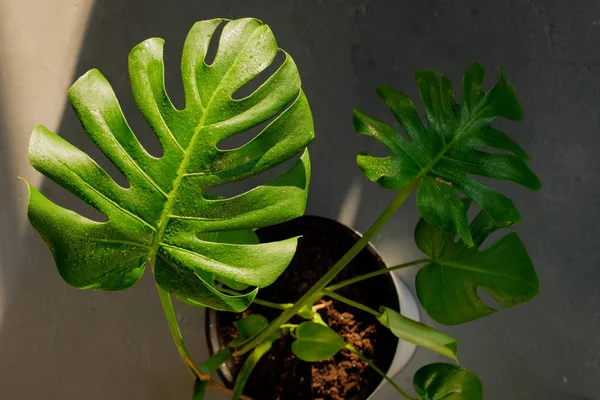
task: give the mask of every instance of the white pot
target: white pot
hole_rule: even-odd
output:
[[[408,286],[393,272],[390,273],[395,286],[400,306],[400,313],[406,317],[416,321],[420,321],[419,309],[415,297]],[[399,339],[394,357],[390,366],[386,373],[391,379],[396,375],[408,364],[416,349],[416,345]],[[378,391],[385,385],[390,385],[387,381],[383,380],[375,390],[368,398],[368,400],[374,399]]]

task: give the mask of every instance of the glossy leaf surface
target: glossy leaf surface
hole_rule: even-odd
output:
[[[530,300],[539,293],[539,281],[533,265],[524,245],[516,233],[509,233],[483,250],[479,248],[486,238],[501,227],[486,211],[482,210],[469,225],[475,247],[468,248],[462,241],[455,241],[455,236],[433,227],[422,218],[415,229],[415,240],[419,249],[431,259],[431,263],[421,268],[416,277],[417,294],[422,306],[433,319],[440,323],[451,325],[464,323],[487,315],[498,310],[483,302],[476,291],[478,287],[482,288],[504,307],[513,307]]]
[[[255,78],[271,64],[279,50],[271,30],[257,19],[229,20],[215,19],[196,23],[188,34],[182,55],[182,74],[186,108],[176,110],[165,91],[162,38],[151,38],[134,47],[129,56],[129,69],[134,97],[140,110],[159,139],[165,155],[157,159],[146,152],[129,127],[110,84],[97,69],[87,72],[69,89],[69,99],[90,138],[127,179],[130,188],[121,187],[90,157],[41,125],[32,134],[29,152],[30,163],[42,173],[105,215],[109,222],[96,222],[56,205],[30,185],[29,220],[51,250],[61,275],[67,283],[81,289],[120,290],[128,288],[138,281],[147,263],[151,263],[158,285],[189,304],[239,312],[250,304],[257,290],[238,296],[225,295],[214,286],[213,276],[259,288],[271,284],[287,266],[295,251],[297,238],[271,243],[243,244],[211,240],[210,235],[215,232],[249,229],[276,224],[302,215],[305,208],[310,167],[306,146],[314,136],[312,118],[295,63],[287,53],[282,65],[253,93],[241,99],[234,98],[237,91]],[[301,159],[284,173],[267,183],[232,198],[215,198],[205,192],[210,188],[242,180],[266,171],[300,153]],[[230,150],[219,150],[218,142],[265,123],[258,135],[243,146]],[[210,42],[220,24],[224,24],[215,59],[209,65],[205,60]]]
[[[385,307],[380,307],[381,316],[377,318],[381,324],[389,328],[394,335],[401,339],[429,349],[455,360],[457,359],[458,343],[455,339],[431,327],[419,322],[410,319],[392,309]]]
[[[413,380],[413,385],[421,400],[483,400],[483,388],[480,380],[476,375],[460,366],[442,363],[434,363],[421,368],[416,373]]]
[[[303,322],[295,331],[296,340],[292,344],[292,352],[300,359],[309,362],[321,361],[331,357],[344,348],[346,344],[342,338],[334,331],[330,328],[321,324],[313,322]]]
[[[358,110],[354,111],[354,125],[358,133],[374,137],[388,148],[392,155],[381,158],[359,153],[357,160],[359,166],[368,178],[389,189],[399,190],[420,179],[417,195],[417,207],[426,221],[447,232],[459,235],[467,245],[473,244],[468,227],[466,210],[457,195],[457,191],[466,195],[486,210],[499,225],[508,226],[520,221],[520,214],[510,199],[476,180],[472,175],[511,181],[533,190],[540,190],[540,180],[527,166],[528,156],[519,145],[502,132],[492,128],[491,122],[498,117],[519,121],[524,116],[515,91],[501,70],[499,81],[487,92],[483,92],[484,71],[481,65],[473,64],[466,71],[463,78],[462,103],[457,104],[452,84],[444,75],[431,71],[417,72],[415,76],[427,123],[424,124],[412,100],[407,96],[384,85],[378,86],[377,93],[390,109],[406,134],[408,139],[391,126]],[[502,152],[488,152],[484,148],[493,148]]]

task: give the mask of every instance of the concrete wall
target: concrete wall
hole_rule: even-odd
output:
[[[491,77],[501,63],[520,94],[527,115],[524,124],[500,124],[514,135],[533,158],[532,166],[545,183],[539,194],[504,184],[526,218],[516,229],[526,243],[539,272],[543,294],[533,302],[514,310],[507,310],[466,326],[444,329],[461,340],[461,363],[483,377],[487,399],[568,400],[600,399],[600,315],[598,239],[600,222],[599,160],[600,60],[600,3],[595,0],[544,1],[540,0],[417,0],[387,1],[365,0],[216,1],[92,0],[0,0],[0,315],[0,399],[188,399],[190,381],[174,347],[149,275],[129,291],[117,293],[80,292],[63,283],[54,268],[48,250],[25,222],[26,188],[15,176],[25,176],[52,199],[89,215],[89,208],[32,170],[26,162],[27,137],[35,124],[43,123],[98,159],[113,174],[115,170],[85,136],[71,110],[65,107],[67,85],[89,68],[98,67],[112,83],[131,124],[146,145],[156,149],[156,141],[133,104],[127,73],[128,49],[149,36],[166,38],[167,87],[176,102],[182,100],[178,63],[185,34],[194,21],[206,18],[256,16],[271,26],[281,46],[292,54],[299,66],[315,118],[317,138],[311,148],[314,169],[308,213],[341,219],[362,231],[367,228],[394,195],[362,178],[353,160],[358,150],[381,150],[374,141],[354,135],[350,115],[355,105],[390,119],[373,90],[382,81],[415,96],[412,74],[417,69],[437,69],[458,80],[468,63],[482,61]],[[412,200],[375,241],[389,264],[410,259],[417,254],[411,233],[418,218]],[[194,355],[204,357],[203,311],[178,305],[182,327]],[[422,364],[438,358],[420,349],[408,368],[396,378],[408,388],[413,373]],[[392,391],[384,391],[379,398],[392,398]],[[412,283],[411,272],[404,277]]]

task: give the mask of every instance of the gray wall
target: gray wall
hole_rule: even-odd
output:
[[[174,348],[150,276],[128,291],[117,293],[80,292],[63,284],[42,241],[24,223],[25,188],[15,175],[31,177],[51,199],[90,216],[94,213],[58,186],[41,179],[25,165],[26,139],[35,123],[55,124],[60,134],[98,159],[113,174],[114,169],[86,137],[70,109],[63,110],[66,84],[93,66],[99,68],[112,83],[131,125],[151,149],[157,144],[133,103],[127,76],[127,54],[132,46],[153,35],[166,38],[167,87],[177,103],[183,98],[177,69],[184,38],[193,21],[215,17],[257,16],[271,26],[282,48],[291,53],[299,66],[315,119],[317,137],[311,147],[313,174],[308,213],[341,219],[364,231],[394,195],[364,179],[354,164],[358,150],[381,151],[376,142],[354,135],[350,114],[356,105],[390,119],[373,90],[382,81],[415,96],[412,74],[417,69],[437,69],[458,81],[464,68],[473,61],[483,62],[492,78],[501,64],[518,90],[527,115],[524,124],[499,124],[514,135],[534,159],[532,166],[545,184],[541,193],[531,193],[508,184],[501,187],[511,194],[526,218],[516,229],[526,243],[539,272],[543,292],[534,302],[461,327],[443,328],[461,340],[461,363],[481,375],[489,400],[521,399],[568,400],[600,399],[600,305],[597,249],[600,219],[599,161],[595,155],[599,145],[600,105],[600,3],[596,0],[482,0],[376,0],[202,1],[104,0],[92,5],[86,29],[85,20],[90,2],[62,0],[64,7],[52,7],[45,2],[2,0],[0,6],[7,5],[0,20],[0,54],[13,68],[0,70],[0,146],[1,220],[0,399],[188,399],[190,382]],[[412,231],[418,217],[412,200],[374,242],[390,264],[410,259],[418,253],[412,243]],[[184,333],[197,358],[204,358],[203,311],[177,305]],[[438,358],[421,349],[397,379],[407,388],[417,367]],[[241,188],[248,188],[260,180],[251,180]],[[84,32],[78,56],[79,31]],[[387,389],[379,398],[393,397]],[[403,276],[412,283],[411,273]]]

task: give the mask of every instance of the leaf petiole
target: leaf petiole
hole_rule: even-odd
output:
[[[175,343],[181,357],[191,374],[203,381],[210,381],[211,379],[210,375],[201,373],[191,358],[183,339],[177,320],[175,312],[171,299],[170,294],[165,291],[156,285],[160,300],[162,306]]]
[[[334,291],[346,286],[372,278],[378,276],[386,274],[393,271],[410,267],[417,265],[423,264],[432,261],[428,258],[424,258],[401,264],[389,268],[383,269],[362,275],[349,279],[345,280],[333,285],[327,287],[326,290],[330,291]]]
[[[366,312],[371,314],[378,318],[381,316],[381,313],[371,308],[353,300],[349,299],[334,292],[325,289],[322,292],[323,295],[339,301],[346,304]]]
[[[393,386],[396,391],[403,397],[407,400],[419,400],[410,396],[405,392],[388,376],[372,362],[366,357],[352,346],[350,344],[346,344],[345,348],[351,352],[356,355],[384,379]]]
[[[391,218],[412,192],[418,185],[420,181],[417,179],[400,191],[394,199],[362,237],[344,255],[338,262],[290,308],[286,310],[275,319],[262,331],[245,342],[234,354],[235,357],[246,353],[254,348],[277,330],[279,326],[285,323],[307,304],[314,302],[321,292],[345,267],[377,234]]]

